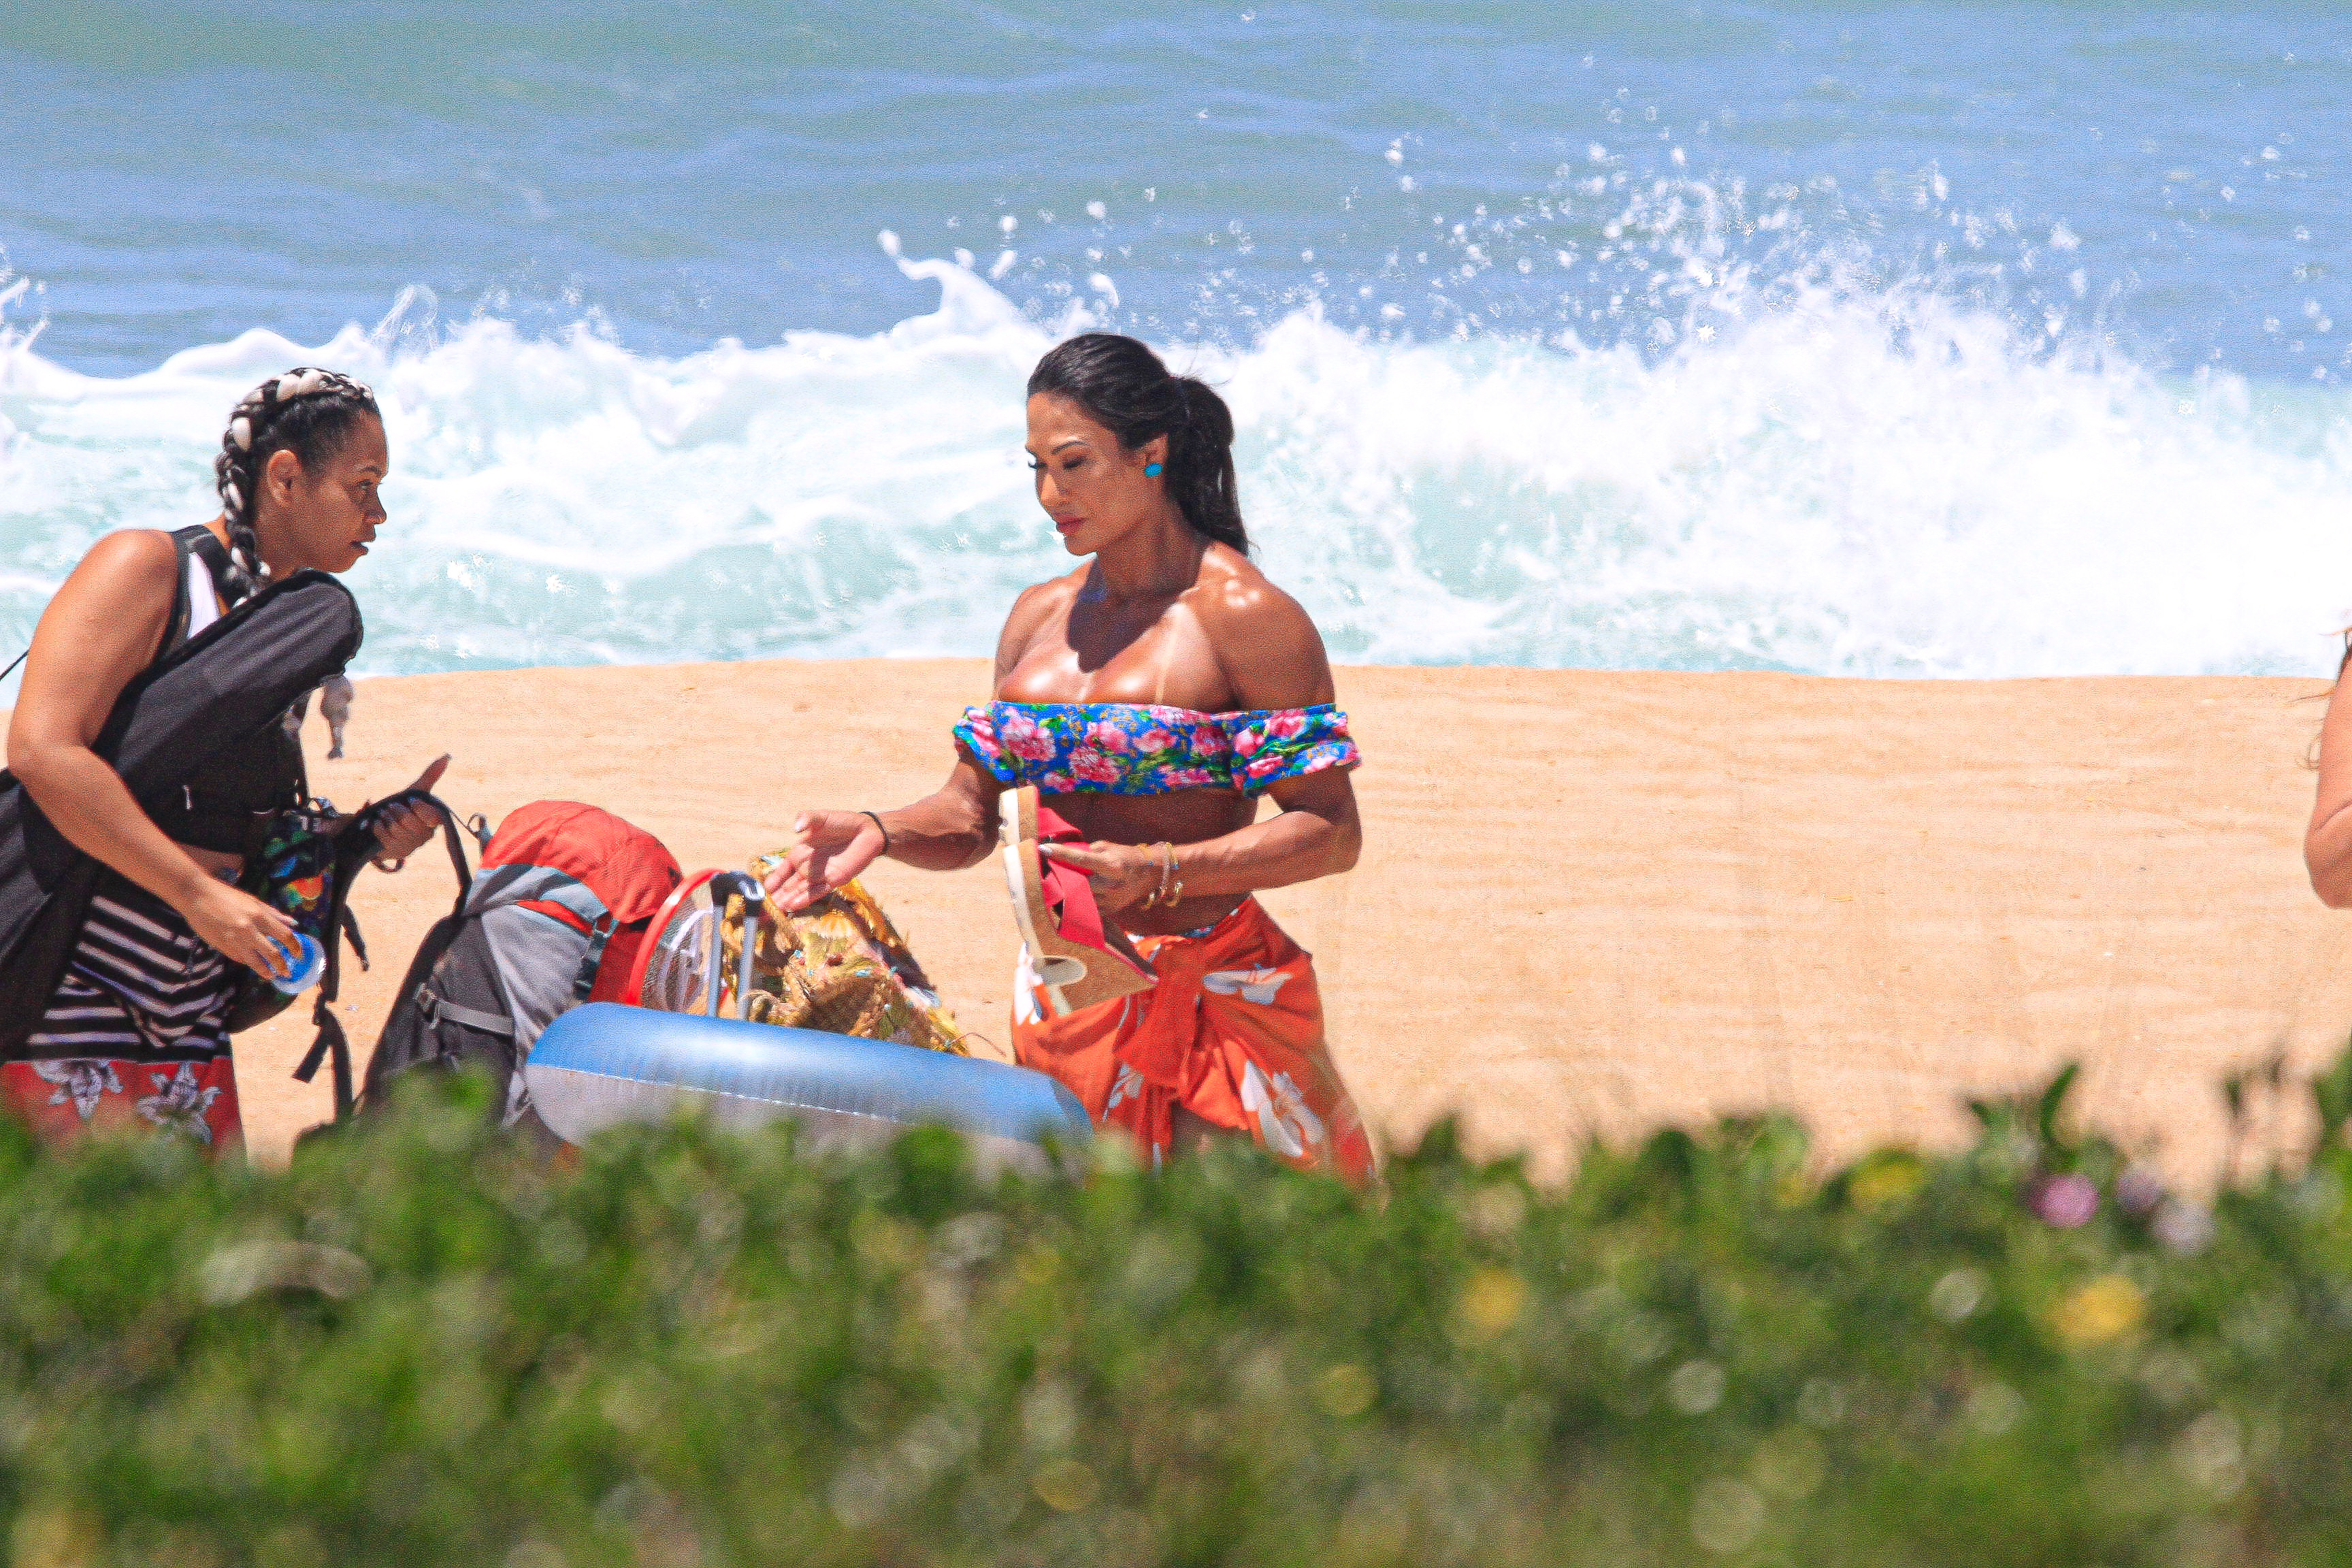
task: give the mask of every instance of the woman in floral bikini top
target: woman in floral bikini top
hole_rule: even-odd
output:
[[[1039,499],[1071,555],[1094,557],[1073,573],[1022,593],[996,651],[994,702],[964,712],[954,770],[938,792],[898,811],[812,811],[794,824],[803,841],[769,884],[786,907],[803,907],[887,856],[926,869],[969,868],[994,851],[1000,793],[1034,783],[1089,843],[1045,846],[1045,853],[1090,874],[1097,906],[1138,938],[1158,977],[1150,991],[1049,1018],[1026,990],[1015,998],[1015,1057],[1070,1085],[1100,1125],[1124,1128],[1159,1157],[1222,1132],[1245,1133],[1290,1163],[1368,1179],[1370,1146],[1327,1048],[1312,963],[1250,895],[1349,869],[1361,836],[1349,771],[1359,763],[1319,635],[1304,611],[1250,562],[1231,454],[1234,425],[1222,398],[1197,379],[1172,376],[1147,346],[1130,338],[1092,332],[1051,350],[1029,379],[1028,443]],[[1261,795],[1278,808],[1260,820]]]

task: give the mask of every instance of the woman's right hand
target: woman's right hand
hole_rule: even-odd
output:
[[[793,822],[794,844],[782,865],[764,879],[765,890],[788,911],[801,910],[857,877],[881,856],[886,843],[881,827],[866,813],[824,810],[804,813]]]
[[[209,881],[183,912],[197,936],[229,960],[245,964],[268,978],[282,978],[291,971],[289,952],[297,949],[296,928],[288,916],[255,897],[220,881]]]

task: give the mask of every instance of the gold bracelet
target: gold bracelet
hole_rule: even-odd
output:
[[[1165,852],[1157,888],[1143,900],[1143,908],[1155,908],[1167,901],[1167,892],[1174,858],[1172,844],[1163,841],[1150,845],[1147,854],[1153,850]]]

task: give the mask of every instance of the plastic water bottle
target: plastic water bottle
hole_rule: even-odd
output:
[[[297,932],[295,938],[299,947],[290,947],[283,942],[277,943],[278,950],[289,960],[289,973],[282,977],[271,976],[271,984],[282,993],[289,995],[298,994],[319,981],[325,966],[324,953],[320,944],[306,933]]]

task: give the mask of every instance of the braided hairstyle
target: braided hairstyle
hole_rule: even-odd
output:
[[[1147,344],[1128,336],[1094,331],[1071,338],[1046,353],[1029,377],[1026,393],[1066,396],[1115,435],[1129,452],[1163,435],[1169,437],[1165,485],[1191,529],[1204,537],[1246,554],[1250,547],[1240,509],[1232,446],[1235,426],[1224,401],[1197,378],[1174,376]]]
[[[215,468],[228,537],[232,575],[240,595],[253,592],[268,576],[255,533],[262,480],[271,456],[280,449],[293,450],[306,470],[314,473],[335,456],[362,416],[381,417],[372,389],[340,374],[314,367],[301,367],[261,383],[238,404],[226,426]]]

